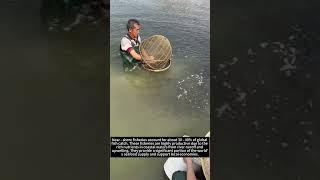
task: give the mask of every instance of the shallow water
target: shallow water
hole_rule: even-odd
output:
[[[209,75],[210,56],[209,37],[209,1],[204,0],[200,1],[151,1],[139,0],[137,1],[111,1],[110,20],[111,25],[110,44],[110,90],[111,136],[180,136],[187,134],[193,136],[204,136],[209,129],[210,125],[209,113],[210,105],[210,94],[209,90],[210,86]],[[142,40],[150,35],[161,34],[167,37],[170,41],[173,48],[173,65],[168,71],[160,73],[153,73],[145,71],[138,71],[131,73],[124,73],[122,67],[122,63],[119,52],[119,46],[120,40],[126,33],[126,21],[131,18],[136,18],[141,22],[142,26],[141,36]],[[163,176],[162,167],[165,159],[111,159],[111,179],[158,179]]]

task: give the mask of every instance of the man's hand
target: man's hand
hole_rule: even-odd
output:
[[[143,56],[145,61],[150,61],[154,60],[154,56],[149,55],[143,48],[141,51],[142,56]]]
[[[192,158],[188,157],[184,157],[183,159],[187,166],[187,180],[197,180],[194,172]]]
[[[148,57],[150,61],[153,60],[154,60],[154,56],[150,56]]]
[[[185,157],[183,158],[184,162],[188,165],[186,166],[191,165],[192,165],[192,158],[188,157]]]

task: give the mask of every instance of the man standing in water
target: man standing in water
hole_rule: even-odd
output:
[[[123,66],[125,71],[132,71],[137,67],[138,67],[142,60],[142,59],[139,53],[139,46],[141,43],[141,39],[139,35],[140,29],[141,27],[139,21],[135,19],[129,19],[127,23],[127,27],[128,33],[122,38],[120,46],[120,52],[123,62]]]

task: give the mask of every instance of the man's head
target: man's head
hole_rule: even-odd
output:
[[[127,24],[127,28],[129,35],[133,38],[137,38],[140,31],[141,26],[140,25],[139,21],[135,19],[129,19]]]

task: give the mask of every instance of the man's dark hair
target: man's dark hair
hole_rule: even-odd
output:
[[[139,21],[135,19],[129,19],[127,25],[127,30],[130,31],[128,30],[134,28],[134,24],[136,24],[140,25]]]

